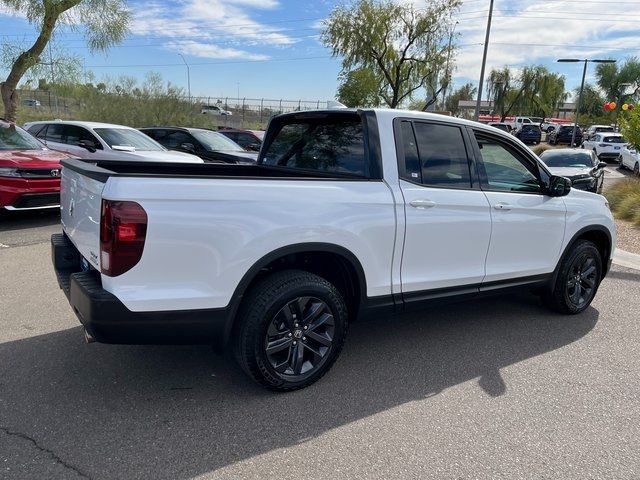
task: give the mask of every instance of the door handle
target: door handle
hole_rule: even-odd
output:
[[[416,208],[421,209],[425,209],[434,207],[436,204],[435,202],[427,199],[420,199],[418,200],[414,200],[410,202],[410,205]]]
[[[503,210],[507,211],[512,209],[512,205],[502,202],[498,202],[500,203],[495,204],[493,208],[499,210]]]

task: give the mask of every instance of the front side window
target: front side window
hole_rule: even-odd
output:
[[[542,192],[541,184],[534,172],[536,169],[527,159],[522,157],[514,148],[490,138],[475,134],[477,139],[486,175],[486,183],[485,187],[491,190],[515,192]]]
[[[317,117],[294,119],[289,123],[280,126],[273,140],[267,147],[261,164],[327,172],[332,172],[357,176],[365,176],[366,170],[364,148],[364,136],[362,122],[358,116],[337,116]]]
[[[468,157],[461,129],[453,126],[415,122],[414,126],[423,185],[452,188],[471,188],[471,181]]]
[[[94,145],[96,149],[102,149],[102,146],[98,140],[87,130],[79,126],[73,125],[64,125],[63,132],[63,143],[70,145],[79,145],[81,141],[86,141],[90,142]]]
[[[172,149],[176,148],[180,148],[182,144],[188,143],[189,144],[194,144],[193,138],[188,134],[184,132],[180,131],[172,131],[167,134],[162,144],[168,148]]]

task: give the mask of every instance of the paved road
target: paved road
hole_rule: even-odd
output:
[[[461,478],[640,479],[640,327],[640,272],[615,268],[603,284],[593,306],[580,316],[565,317],[547,312],[535,297],[527,295],[433,308],[429,313],[354,325],[342,356],[325,379],[304,391],[273,395],[251,384],[232,363],[204,347],[119,346],[83,343],[82,332],[54,280],[46,237],[56,228],[49,216],[35,217],[0,231],[0,243],[11,246],[0,250],[0,479],[78,478],[169,479],[212,478]]]

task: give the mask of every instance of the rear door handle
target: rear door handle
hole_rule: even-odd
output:
[[[498,202],[500,203],[495,204],[493,208],[499,210],[503,210],[507,211],[512,209],[512,205],[502,202]]]
[[[435,202],[427,199],[420,199],[418,200],[414,200],[410,202],[410,205],[416,208],[421,209],[425,209],[434,207],[436,204]]]

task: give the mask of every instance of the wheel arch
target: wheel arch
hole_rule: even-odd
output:
[[[353,253],[344,247],[335,244],[316,242],[294,244],[279,248],[265,255],[255,262],[242,278],[234,291],[229,307],[229,313],[222,344],[226,347],[236,323],[236,319],[239,308],[245,295],[256,282],[273,272],[286,269],[297,269],[316,274],[328,280],[338,288],[345,298],[351,318],[355,318],[358,314],[361,307],[365,305],[367,288],[364,270],[360,261]]]
[[[572,248],[578,240],[588,240],[593,242],[597,247],[600,252],[602,259],[603,274],[601,278],[604,278],[608,272],[612,250],[612,239],[611,232],[605,227],[601,225],[591,225],[582,228],[576,232],[568,243],[561,255],[559,260],[553,273],[551,286],[555,285],[561,264],[570,252]]]

